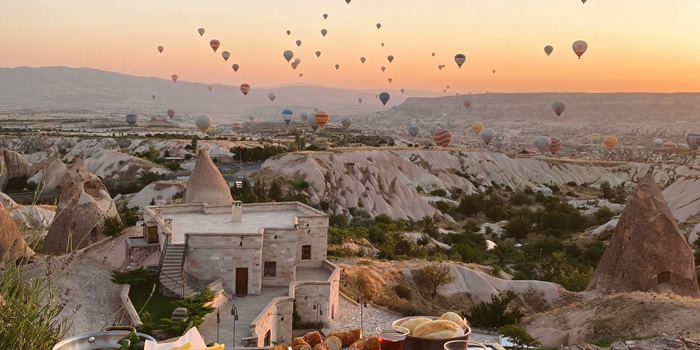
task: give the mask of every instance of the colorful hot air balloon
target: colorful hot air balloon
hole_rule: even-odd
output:
[[[549,56],[550,56],[553,51],[553,46],[549,45],[548,45],[546,46],[545,46],[544,50],[548,57]]]
[[[276,93],[272,92],[270,92],[268,93],[268,97],[272,103],[273,101],[274,103],[274,99],[275,100],[277,96]]]
[[[285,50],[287,51],[284,51],[283,56],[289,63],[294,56],[294,55],[293,51],[289,50]]]
[[[315,53],[318,59],[319,57],[320,59],[321,53],[321,51],[316,51],[316,53]]]
[[[382,23],[377,23],[376,25],[377,29],[380,29],[382,25],[380,24]]]
[[[340,65],[339,64],[335,64],[336,71],[337,70],[339,70]]]
[[[463,64],[464,64],[466,60],[466,56],[463,54],[458,54],[453,58],[460,69]]]
[[[175,84],[179,78],[178,75],[173,74],[171,77],[171,79],[172,79]]]
[[[557,101],[553,103],[552,108],[557,115],[558,116],[559,116],[564,112],[566,108],[566,104],[564,102],[560,101]]]
[[[688,144],[691,149],[696,150],[700,147],[700,132],[693,132],[688,135],[687,140]]]
[[[230,55],[231,54],[227,51],[223,51],[222,53],[222,57],[226,62],[229,59]]]
[[[591,135],[591,137],[592,141],[597,143],[598,142],[600,141],[601,137],[601,135],[597,133],[595,133]]]
[[[670,151],[676,149],[677,145],[675,142],[674,142],[668,141],[670,142],[664,142],[662,145],[661,149],[663,150]]]
[[[210,42],[210,45],[214,52],[218,51],[217,50],[220,46],[220,42],[218,40],[214,39],[213,38]]]
[[[297,46],[300,47],[302,43],[302,41],[301,40],[297,40],[296,43]]]
[[[164,49],[164,47],[162,46],[158,46],[157,49],[160,53],[162,53]]]
[[[472,129],[476,135],[480,135],[479,134],[484,128],[484,124],[481,122],[474,122],[472,125]]]
[[[401,89],[400,90],[401,94],[404,94],[406,90],[403,88]]]
[[[328,14],[323,14],[323,18],[326,19],[328,18]]]
[[[132,126],[136,124],[138,120],[138,116],[135,114],[127,114],[125,118],[128,125]]]
[[[394,59],[394,56],[393,55],[389,55],[387,58],[390,64],[391,63],[392,63]]]
[[[312,131],[316,131],[318,128],[319,127],[315,119],[316,118],[310,118],[309,121],[309,126],[314,130]]]
[[[195,119],[195,124],[198,129],[203,133],[205,133],[212,125],[212,119],[210,116],[206,115],[198,115]]]
[[[611,150],[615,148],[618,142],[618,139],[614,136],[606,136],[604,139],[604,143],[605,147],[609,150]]]
[[[200,28],[199,27],[198,32],[200,35],[201,36],[203,36],[204,32],[205,34],[205,30],[204,28]]]
[[[316,112],[315,119],[317,125],[318,125],[322,130],[328,121],[329,121],[330,117],[329,113],[324,111],[320,110]]]
[[[586,42],[582,40],[580,40],[573,43],[572,47],[574,51],[577,55],[579,59],[580,59],[582,55],[587,51],[588,46]]]
[[[448,147],[450,144],[452,140],[452,132],[447,129],[441,128],[437,130],[436,130],[434,134],[433,135],[433,139],[436,145],[440,147]]]
[[[322,29],[321,32],[322,36],[325,37],[327,35],[328,31],[326,29]]]
[[[291,110],[287,109],[282,111],[282,117],[286,124],[289,125],[292,121],[294,117],[294,112]]]
[[[214,87],[213,84],[209,84],[207,87],[210,93],[212,91]]]
[[[366,58],[365,57],[361,57],[360,59],[361,63],[363,63],[364,64],[366,60]]]
[[[168,117],[171,119],[174,117],[176,113],[174,109],[168,109],[167,112]]]
[[[302,111],[300,114],[300,118],[304,124],[305,123],[306,123],[310,114],[309,113],[308,111]]]
[[[540,136],[535,139],[534,144],[538,151],[542,154],[549,150],[550,146],[551,146],[552,142],[551,138],[546,136]]]
[[[493,129],[489,128],[484,128],[479,134],[479,135],[486,144],[487,146],[492,141],[495,136],[495,133]]]
[[[471,107],[472,102],[469,100],[465,100],[464,103],[463,103],[466,109],[469,109],[470,105]]]
[[[385,107],[386,103],[390,100],[390,94],[387,92],[383,92],[379,94],[379,98],[380,100],[383,104]]]
[[[657,147],[661,147],[663,145],[664,141],[660,138],[656,138],[654,141],[654,142]]]
[[[361,104],[363,101],[363,99],[362,98],[358,98],[358,102]]]
[[[408,134],[412,137],[414,138],[418,136],[420,131],[419,127],[414,125],[409,127],[408,128]]]
[[[233,72],[237,72],[240,66],[238,64],[234,64],[233,63],[232,68],[235,71]]]
[[[562,145],[562,141],[558,138],[551,138],[551,144],[549,148],[549,151],[554,155],[561,149]]]
[[[346,129],[349,129],[352,123],[352,118],[349,116],[344,116],[341,121],[341,125]]]
[[[248,118],[250,122],[251,120],[251,122],[255,120],[256,116],[255,115],[251,113],[252,114],[248,114]]]
[[[242,84],[240,87],[241,92],[245,95],[243,96],[247,96],[247,95],[250,91],[251,90],[251,86],[248,84]]]

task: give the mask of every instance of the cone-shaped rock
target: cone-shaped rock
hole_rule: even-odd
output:
[[[28,257],[34,255],[32,249],[27,246],[16,224],[3,204],[0,202],[0,261],[12,261],[22,257]]]
[[[83,248],[104,238],[104,218],[118,216],[118,212],[114,203],[106,188],[97,176],[88,172],[84,166],[84,160],[76,156],[73,165],[67,170],[63,179],[62,189],[54,220],[45,239],[42,253],[53,254],[62,254],[72,250]]]
[[[8,150],[0,150],[0,190],[4,189],[9,179],[22,176],[29,176],[31,173],[29,165],[23,157],[19,153]]]
[[[700,296],[696,274],[694,257],[692,252],[681,233],[668,205],[650,172],[639,183],[637,188],[630,198],[620,218],[613,236],[589,284],[588,289],[595,289],[607,292],[630,292],[634,291],[657,292],[673,292],[679,295],[694,297]]]
[[[189,178],[182,203],[206,203],[210,205],[227,205],[232,203],[233,199],[231,195],[230,188],[220,172],[211,159],[207,149],[202,149],[199,153],[194,169]]]

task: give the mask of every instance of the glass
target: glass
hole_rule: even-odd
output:
[[[382,326],[376,328],[376,333],[379,339],[381,350],[403,350],[405,341],[409,331],[407,328],[398,326]]]
[[[450,341],[445,343],[444,346],[444,350],[468,350],[469,346],[469,341],[467,340],[453,340],[455,341]]]

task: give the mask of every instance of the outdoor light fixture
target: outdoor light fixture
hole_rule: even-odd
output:
[[[278,237],[277,233],[274,237],[274,239],[277,239]]]
[[[243,246],[243,238],[245,237],[241,237],[240,246]]]
[[[310,229],[306,231],[308,232],[306,233],[310,233]]]
[[[277,316],[283,316],[280,319],[280,321],[284,321],[285,318],[283,314],[272,314],[268,313],[267,315],[270,316],[270,315]]]

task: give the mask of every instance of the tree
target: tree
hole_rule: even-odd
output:
[[[614,215],[614,214],[610,208],[606,206],[604,206],[596,211],[596,219],[598,223],[604,223],[610,220],[611,220]]]
[[[504,227],[504,230],[507,236],[517,239],[522,239],[526,238],[529,234],[532,226],[529,218],[522,215],[517,216],[513,217],[508,221]]]
[[[509,290],[501,295],[493,295],[490,302],[482,302],[472,307],[469,313],[463,313],[469,321],[472,326],[479,328],[484,328],[494,330],[507,325],[517,324],[522,319],[523,315],[518,306],[513,307],[509,312],[509,304],[517,298],[517,294],[513,290]]]
[[[482,211],[483,203],[484,205],[484,200],[483,195],[477,194],[473,194],[463,198],[460,202],[459,211],[463,214],[467,216],[474,216]]]
[[[451,273],[449,266],[446,264],[439,263],[435,264],[428,265],[419,270],[417,274],[418,279],[422,281],[428,285],[432,289],[431,295],[431,299],[434,299],[437,295],[437,291],[438,287],[452,282],[456,279]]]
[[[501,327],[497,331],[504,336],[509,338],[511,342],[515,344],[519,348],[523,349],[538,346],[539,344],[526,330],[523,326],[512,324]]]

